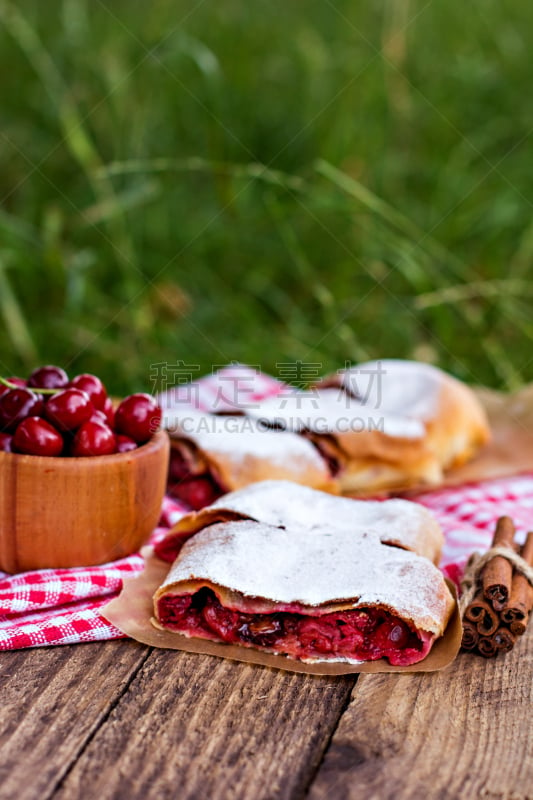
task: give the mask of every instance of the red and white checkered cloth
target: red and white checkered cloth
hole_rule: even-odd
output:
[[[85,642],[121,638],[125,636],[98,612],[120,590],[123,578],[142,571],[143,561],[140,555],[135,554],[116,562],[87,568],[39,570],[11,576],[0,572],[0,650]],[[446,575],[458,582],[469,554],[476,550],[485,550],[489,547],[496,519],[503,514],[511,516],[515,521],[520,539],[533,527],[533,473],[422,494],[415,499],[431,510],[439,521],[444,532],[446,541],[441,567]],[[194,386],[183,386],[161,398],[165,408],[170,409],[174,400],[180,403],[188,402],[205,410],[219,410],[279,393],[285,386],[269,376],[238,365],[233,365],[197,382]],[[187,509],[169,498],[164,498],[160,526],[154,531],[151,542],[156,542]]]

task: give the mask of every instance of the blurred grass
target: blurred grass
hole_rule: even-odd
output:
[[[116,393],[149,387],[150,365],[163,362],[200,365],[202,372],[233,359],[258,365],[276,374],[278,362],[321,362],[324,372],[365,357],[396,356],[430,360],[470,381],[510,389],[533,379],[532,339],[533,171],[531,162],[533,6],[517,0],[429,3],[418,0],[385,0],[378,4],[320,0],[292,3],[227,0],[223,3],[121,0],[0,0],[0,175],[0,374],[26,373],[35,363],[58,363],[73,371],[96,371]]]

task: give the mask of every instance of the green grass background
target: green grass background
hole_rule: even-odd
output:
[[[238,0],[183,2],[176,0],[0,0],[0,375],[25,374],[37,363],[60,363],[71,372],[95,371],[115,393],[151,388],[151,364],[198,365],[203,373],[231,359],[256,364],[276,375],[282,362],[321,364],[321,373],[368,357],[395,356],[430,360],[469,381],[512,390],[533,379],[532,261],[533,251],[532,86],[533,4],[518,0],[384,0],[368,3],[351,0]]]

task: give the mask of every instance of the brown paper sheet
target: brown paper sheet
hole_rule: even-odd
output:
[[[428,655],[422,662],[406,667],[393,666],[384,660],[354,664],[338,663],[322,663],[306,664],[283,656],[265,653],[239,646],[186,637],[176,633],[155,628],[150,621],[153,615],[153,595],[168,573],[170,565],[156,558],[148,546],[142,553],[145,559],[145,569],[138,577],[125,580],[121,594],[100,611],[114,626],[135,640],[154,647],[179,650],[226,658],[246,663],[252,663],[300,673],[326,675],[338,675],[365,672],[428,672],[442,669],[454,660],[461,644],[462,627],[457,605],[443,637],[437,641]],[[454,587],[448,584],[455,595]]]

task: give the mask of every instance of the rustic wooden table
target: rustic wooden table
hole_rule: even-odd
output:
[[[511,653],[489,661],[463,653],[443,672],[431,674],[312,677],[175,651],[156,650],[129,640],[2,653],[0,657],[1,708],[0,798],[38,800],[66,798],[158,798],[215,800],[276,798],[320,800],[386,798],[478,798],[524,800],[533,798],[533,731],[530,725],[533,690],[533,626]]]

